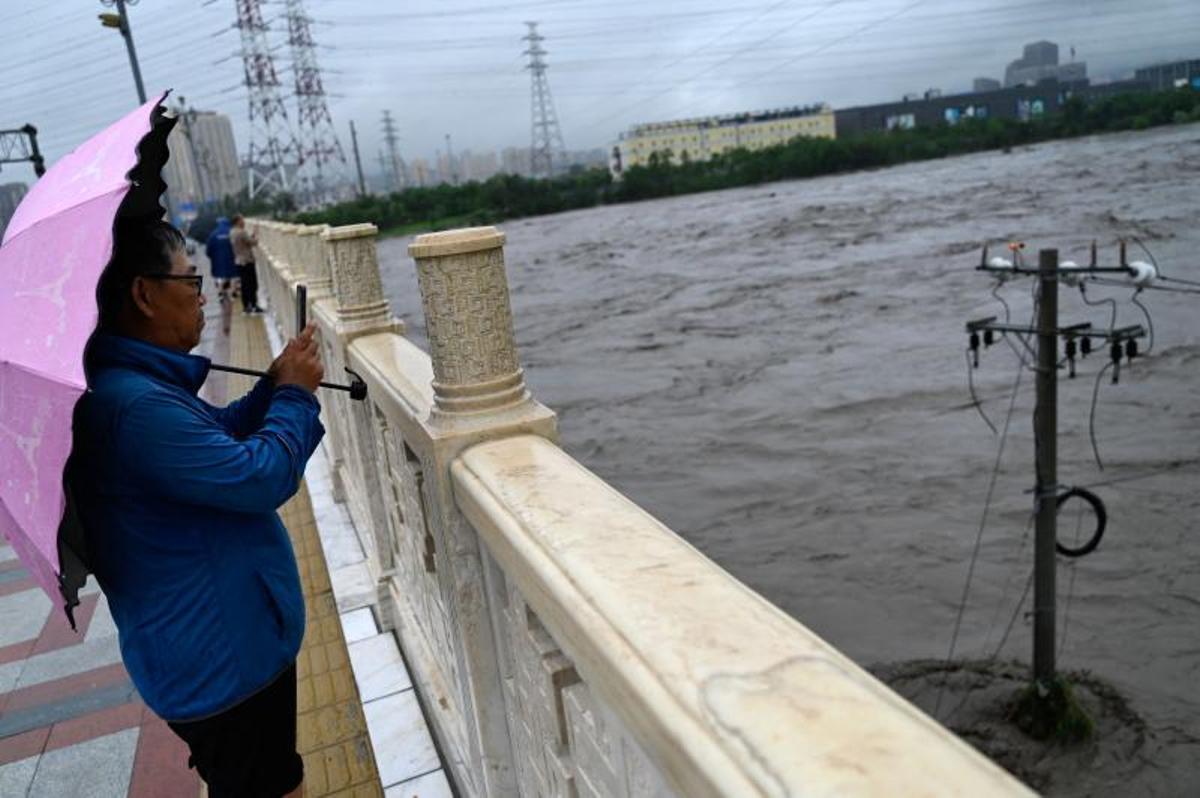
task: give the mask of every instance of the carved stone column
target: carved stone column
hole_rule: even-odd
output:
[[[330,269],[332,296],[311,293],[311,318],[319,327],[326,374],[340,381],[346,378],[344,369],[349,363],[347,350],[358,337],[388,333],[403,335],[404,325],[394,317],[382,288],[376,252],[377,228],[370,223],[328,228],[308,228],[296,238],[314,244],[313,254],[323,251],[314,247],[319,240]],[[388,512],[380,485],[379,466],[381,461],[372,428],[372,401],[353,402],[343,393],[322,391],[317,394],[325,412],[328,451],[332,454],[334,498],[346,502],[365,553],[372,578],[380,585],[390,576],[392,565],[388,526]],[[308,274],[320,273],[320,253],[318,259]]]
[[[302,225],[291,223],[283,223],[281,227],[282,258],[284,270],[289,273],[295,273],[298,269],[297,232]]]
[[[435,415],[457,415],[509,409],[530,402],[517,354],[503,254],[504,234],[493,227],[477,227],[418,236],[408,249],[416,261],[434,371]]]
[[[333,295],[336,301],[337,313],[339,321],[356,324],[374,321],[388,321],[391,315],[389,304],[383,292],[376,252],[377,226],[368,223],[330,228],[321,235],[328,248]]]
[[[329,263],[328,243],[324,237],[324,233],[332,228],[326,224],[308,226],[307,230],[308,234],[307,239],[309,250],[307,265],[308,294],[310,298],[314,300],[325,297],[332,296],[332,281]]]
[[[418,519],[426,533],[422,560],[398,566],[391,597],[394,617],[417,684],[440,700],[431,703],[431,721],[464,796],[506,796],[518,794],[513,749],[503,689],[506,680],[492,613],[503,600],[485,578],[485,553],[477,532],[457,508],[449,469],[462,452],[478,442],[514,435],[531,434],[556,439],[555,414],[529,396],[518,359],[503,254],[504,234],[489,226],[419,236],[408,249],[416,264],[430,344],[433,396],[416,402],[420,426],[403,429],[404,444],[416,457],[409,470],[420,469],[419,494],[424,500]],[[446,618],[452,635],[444,643],[436,639],[437,618]],[[437,586],[434,601],[419,601],[420,591],[427,579]]]
[[[309,283],[313,274],[318,270],[315,261],[315,253],[313,245],[321,231],[321,227],[299,224],[295,226],[294,234],[296,258],[292,270],[293,279],[298,282]]]

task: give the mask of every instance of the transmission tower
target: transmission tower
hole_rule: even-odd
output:
[[[289,191],[292,177],[303,161],[303,152],[292,131],[280,91],[280,84],[267,38],[268,26],[264,20],[259,0],[235,0],[237,11],[236,27],[240,30],[244,81],[248,91],[249,115],[251,131],[246,163],[250,198],[269,191]]]
[[[332,200],[331,186],[345,182],[348,165],[345,155],[334,128],[316,55],[316,46],[311,33],[312,18],[305,13],[303,0],[286,0],[286,19],[295,85],[295,93],[298,110],[297,124],[303,164],[302,179],[306,184],[307,199],[318,204],[324,204]]]
[[[399,153],[398,145],[399,139],[394,122],[389,110],[383,110],[383,116],[382,127],[388,154],[388,163],[384,173],[390,172],[390,182],[392,191],[398,191],[406,187],[408,182],[407,167]]]
[[[529,56],[529,63],[526,67],[531,73],[531,142],[530,159],[532,176],[552,178],[556,169],[565,165],[565,146],[555,110],[546,73],[547,65],[543,57],[548,53],[540,45],[546,39],[537,32],[537,22],[526,22],[528,33],[521,40],[529,42],[529,47],[522,53]]]

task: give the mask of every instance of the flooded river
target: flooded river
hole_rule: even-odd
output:
[[[519,348],[529,385],[539,400],[558,412],[564,448],[727,569],[863,664],[946,656],[999,442],[968,401],[964,320],[1005,312],[976,266],[981,242],[1026,241],[1031,264],[1043,246],[1084,262],[1089,241],[1098,240],[1102,261],[1116,263],[1118,236],[1139,236],[1169,276],[1200,281],[1200,125],[1052,143],[860,173],[574,212],[506,223],[507,259]],[[1104,351],[1078,363],[1079,377],[1060,384],[1059,481],[1079,485],[1135,477],[1096,489],[1108,506],[1109,528],[1097,553],[1059,567],[1061,667],[1090,669],[1116,685],[1149,721],[1155,745],[1139,791],[1181,795],[1200,778],[1200,537],[1196,533],[1200,491],[1200,296],[1148,291],[1140,297],[1154,319],[1153,351],[1121,369],[1121,383],[1100,382],[1095,424],[1103,471],[1094,462],[1087,426],[1097,371],[1105,364]],[[1025,370],[1020,383],[956,656],[992,655],[1011,617],[1018,620],[1000,656],[1029,658],[1029,618],[1017,608],[1033,556],[1025,535],[1033,484],[1032,371]],[[426,345],[408,239],[391,239],[379,247],[387,292],[415,340]],[[984,352],[975,380],[986,414],[1003,428],[1019,370],[1017,356],[1003,343]],[[1063,288],[1060,319],[1109,325],[1111,308],[1085,306],[1077,289]],[[1129,289],[1096,287],[1088,298],[1115,297],[1119,324],[1146,323]],[[1000,287],[1015,320],[1028,321],[1032,303],[1028,281]],[[1076,535],[1076,515],[1063,510],[1060,535]]]

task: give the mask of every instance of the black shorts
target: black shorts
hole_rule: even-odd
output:
[[[208,786],[210,798],[277,798],[294,790],[303,781],[303,762],[296,750],[296,669],[294,663],[268,686],[244,701],[217,715],[197,721],[167,723],[170,727],[190,748],[189,767],[194,767]]]

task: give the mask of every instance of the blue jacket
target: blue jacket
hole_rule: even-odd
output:
[[[75,444],[69,476],[87,539],[87,561],[109,601],[126,667],[145,703],[165,720],[193,720],[219,713],[257,692],[296,659],[304,632],[305,612],[296,561],[288,535],[275,511],[297,491],[306,463],[323,435],[317,399],[302,388],[261,379],[248,395],[224,408],[216,408],[196,396],[209,371],[210,360],[127,338],[96,333],[85,357],[89,387],[75,414]]]
[[[209,259],[214,279],[230,279],[238,276],[231,239],[231,223],[227,218],[222,217],[217,220],[217,225],[206,241],[206,254]]]

